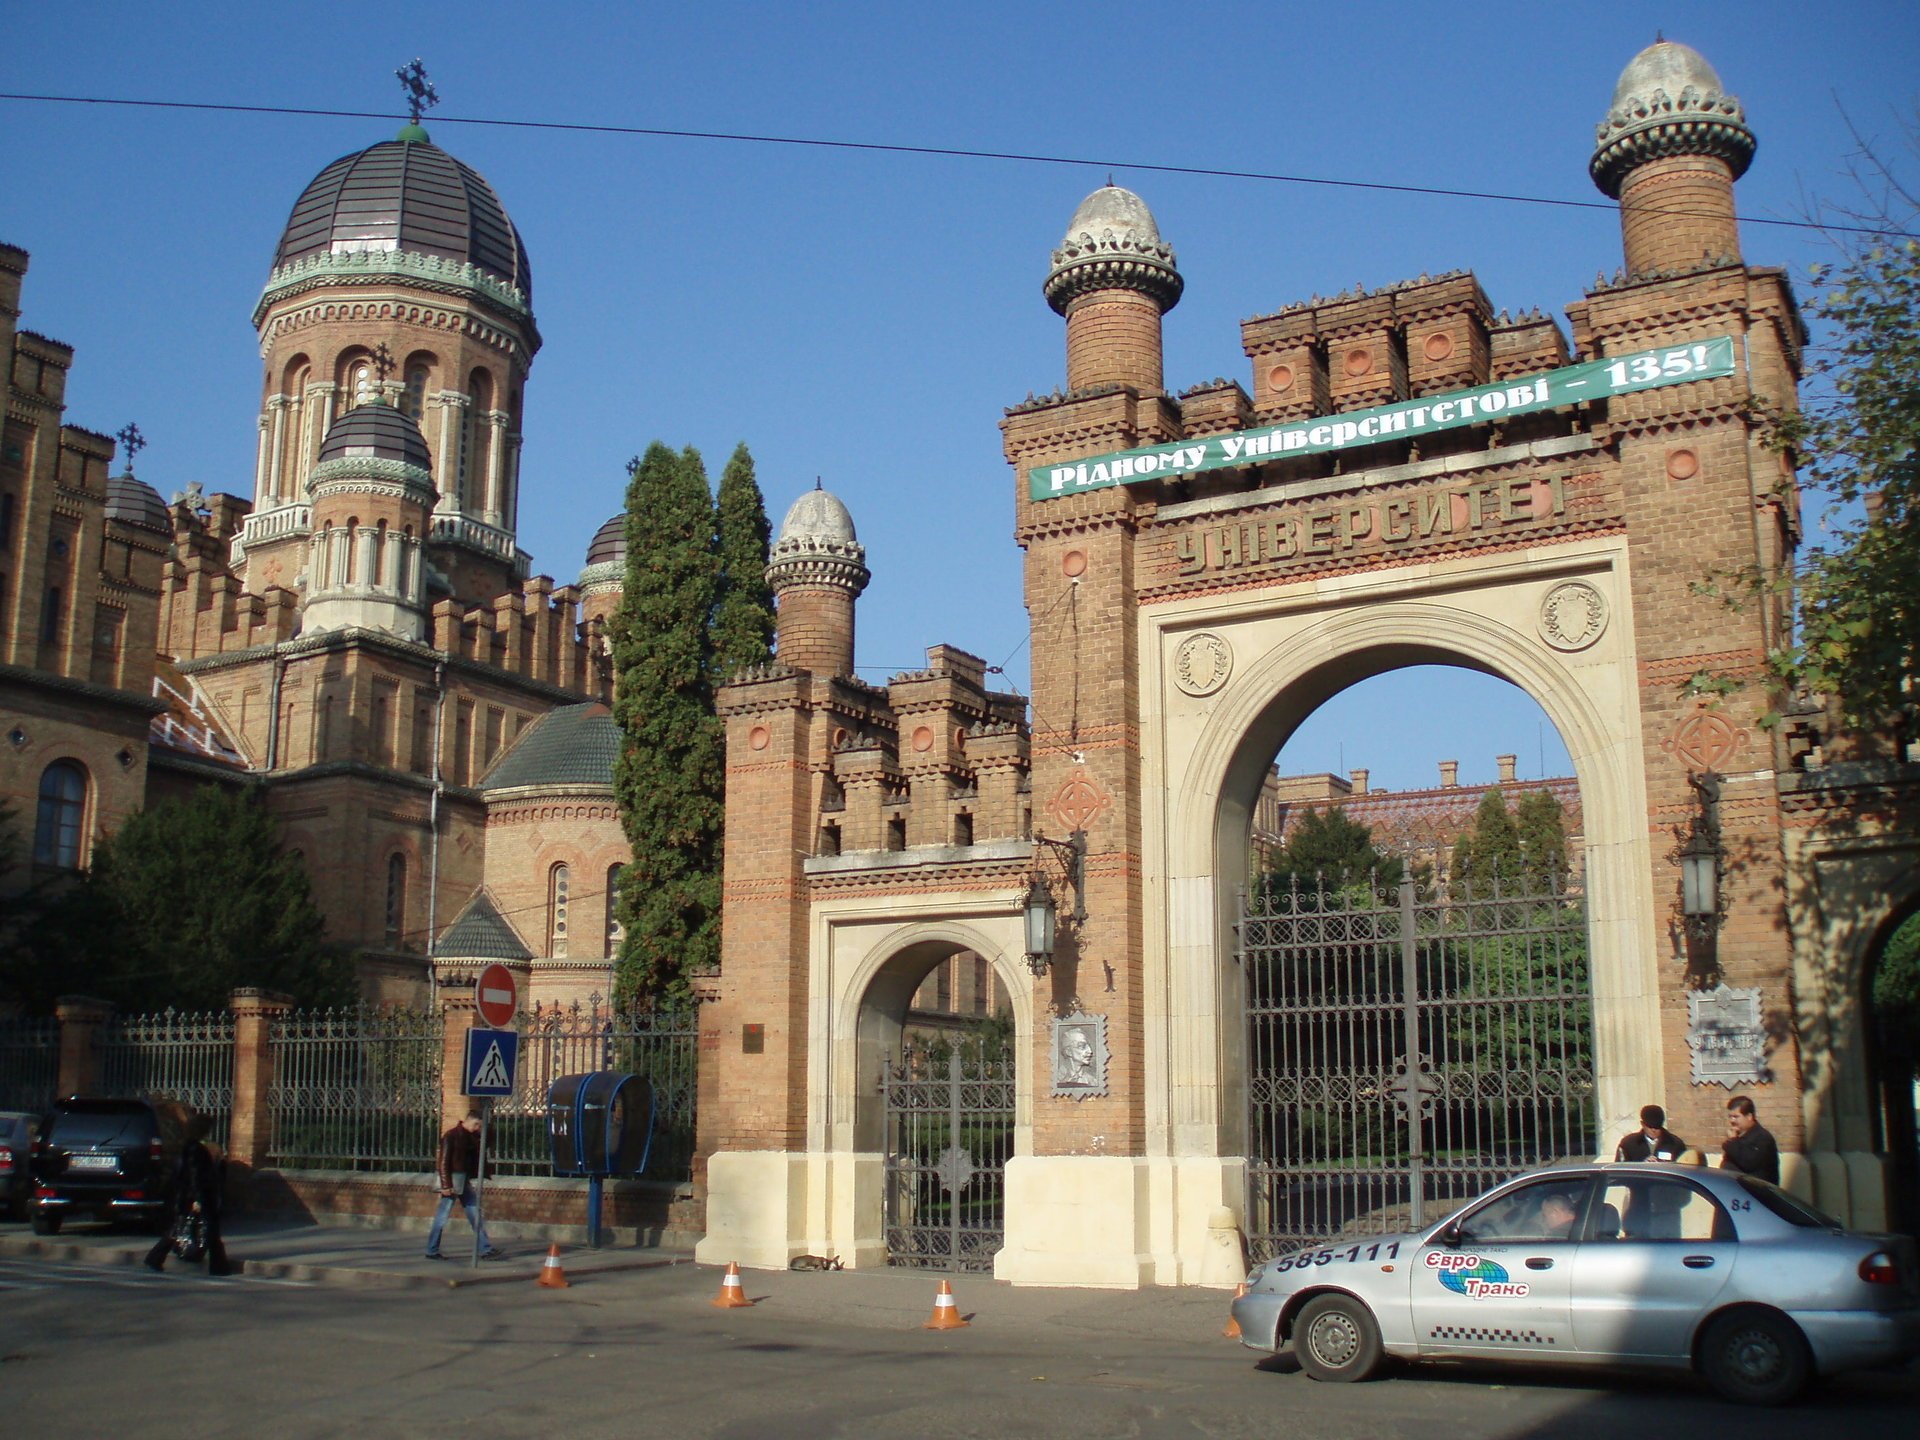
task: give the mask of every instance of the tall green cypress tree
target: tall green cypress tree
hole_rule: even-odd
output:
[[[1534,894],[1557,893],[1565,887],[1568,871],[1564,808],[1550,791],[1542,788],[1524,794],[1517,804],[1515,825],[1520,853],[1522,878]]]
[[[687,976],[718,963],[720,904],[719,859],[723,820],[723,733],[714,711],[711,622],[717,597],[714,505],[702,459],[691,448],[679,455],[657,441],[631,465],[627,501],[627,568],[622,602],[610,625],[617,687],[613,714],[623,736],[613,782],[633,857],[619,878],[618,914],[624,929],[617,965],[616,989],[623,1000],[683,993]]]
[[[712,626],[715,683],[722,684],[741,667],[765,663],[771,658],[774,633],[773,597],[765,576],[771,531],[752,458],[744,442],[737,445],[723,472],[718,491],[717,549],[719,566],[719,593]]]
[[[1492,896],[1496,885],[1504,892],[1512,893],[1518,886],[1521,873],[1520,842],[1502,790],[1491,786],[1482,796],[1471,829],[1458,840],[1453,853],[1452,878],[1455,888],[1478,897]]]

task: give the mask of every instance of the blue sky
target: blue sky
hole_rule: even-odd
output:
[[[947,641],[983,655],[1026,687],[1025,618],[997,423],[1005,406],[1064,382],[1063,329],[1039,292],[1049,257],[1078,201],[1111,174],[1146,198],[1178,254],[1187,292],[1165,325],[1169,387],[1247,374],[1237,322],[1303,297],[1458,267],[1474,269],[1496,308],[1562,310],[1621,259],[1615,213],[1148,172],[1142,164],[1198,166],[1597,201],[1585,164],[1620,69],[1659,31],[1701,49],[1746,107],[1760,151],[1737,196],[1744,216],[1797,218],[1809,195],[1844,193],[1845,111],[1871,135],[1912,114],[1920,9],[1912,4],[1185,4],[777,5],[699,5],[273,7],[210,4],[22,6],[4,20],[5,90],[402,113],[394,68],[422,55],[445,101],[427,120],[435,141],[487,175],[525,235],[544,345],[528,384],[520,537],[539,570],[572,579],[593,529],[620,505],[624,461],[655,438],[702,448],[715,474],[737,440],[750,443],[774,520],[817,475],[851,507],[875,577],[859,608],[858,665],[876,682]],[[8,147],[0,238],[33,252],[22,324],[78,347],[67,419],[106,433],[136,419],[150,440],[139,473],[169,496],[196,478],[210,491],[249,491],[261,372],[249,317],[288,211],[308,179],[333,158],[390,136],[399,122],[0,102]],[[1566,757],[1530,699],[1486,677],[1419,670],[1373,682],[1332,701],[1288,745],[1289,771],[1367,767],[1390,789],[1432,783],[1438,758],[1460,758],[1464,780],[1491,779],[1495,753],[1517,752],[1522,775],[1565,772]],[[1089,162],[1058,165],[455,124],[458,117],[560,121],[1048,154]],[[1815,232],[1749,225],[1746,258],[1803,273],[1830,250]]]

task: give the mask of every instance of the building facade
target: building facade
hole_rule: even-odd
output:
[[[1449,1090],[1516,1080],[1460,1060],[1398,1052],[1374,1036],[1361,1061],[1331,1061],[1332,1043],[1249,1023],[1287,954],[1238,907],[1273,757],[1298,723],[1336,692],[1387,669],[1441,662],[1502,675],[1542,705],[1574,759],[1585,890],[1551,1066],[1563,1134],[1508,1111],[1440,1169],[1482,1177],[1515,1157],[1606,1151],[1648,1101],[1716,1149],[1730,1093],[1749,1093],[1786,1154],[1786,1183],[1863,1226],[1885,1223],[1893,1121],[1876,1120],[1860,997],[1873,946],[1919,904],[1913,765],[1885,753],[1837,769],[1798,721],[1769,730],[1759,681],[1787,617],[1779,607],[1727,608],[1694,592],[1710,571],[1782,575],[1800,535],[1793,470],[1767,443],[1753,401],[1793,403],[1806,337],[1784,272],[1743,259],[1733,191],[1755,148],[1744,114],[1703,57],[1662,41],[1629,64],[1600,125],[1589,173],[1620,206],[1624,267],[1569,305],[1570,333],[1541,313],[1500,311],[1464,271],[1285,305],[1240,327],[1250,378],[1168,390],[1160,325],[1184,289],[1174,252],[1141,198],[1110,184],[1086,198],[1053,255],[1044,297],[1065,322],[1065,386],[1008,410],[1003,425],[1032,632],[1032,706],[986,691],[978,662],[949,646],[879,690],[851,678],[852,605],[865,576],[840,515],[794,539],[810,583],[781,597],[778,664],[727,687],[729,816],[723,981],[703,1020],[702,1129],[710,1225],[701,1258],[778,1266],[798,1252],[836,1253],[856,1264],[929,1263],[914,1236],[990,1194],[988,1235],[973,1237],[1000,1278],[1033,1284],[1229,1283],[1259,1214],[1320,1194],[1287,1239],[1405,1218],[1453,1196],[1388,1151],[1453,1117],[1496,1109]],[[985,957],[1012,1002],[1015,1074],[993,1073],[916,1167],[896,1123],[917,1104],[894,1066],[911,1000],[927,975],[962,950]],[[1328,1149],[1291,1168],[1276,1141],[1337,1090],[1387,1138]],[[1036,889],[1052,896],[1061,930],[1049,956],[1022,931]],[[1707,909],[1681,883],[1689,854],[1709,863]],[[1340,1165],[1396,1177],[1365,1197]],[[981,1263],[956,1219],[949,1264]],[[1323,1002],[1312,1024],[1346,1024]]]

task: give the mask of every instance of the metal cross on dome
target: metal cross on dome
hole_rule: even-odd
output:
[[[396,362],[387,344],[383,340],[372,353],[371,360],[383,387],[387,378],[396,367]]]
[[[427,77],[427,72],[421,59],[417,56],[410,64],[394,72],[407,92],[410,123],[418,125],[425,110],[439,103],[437,91]]]
[[[115,437],[120,443],[126,455],[126,473],[132,475],[134,460],[139,450],[146,448],[148,443],[135,423],[131,423],[116,432]]]

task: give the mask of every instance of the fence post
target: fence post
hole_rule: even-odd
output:
[[[252,987],[233,990],[229,1004],[234,1016],[234,1049],[232,1071],[232,1102],[228,1138],[229,1159],[236,1170],[249,1172],[262,1166],[272,1140],[270,1093],[274,1075],[270,1041],[273,1020],[293,1007],[289,996]]]
[[[63,996],[56,1000],[55,1014],[60,1024],[56,1094],[62,1096],[85,1094],[96,1089],[99,1078],[95,1041],[98,1030],[109,1021],[115,1011],[111,1003],[83,996]]]

